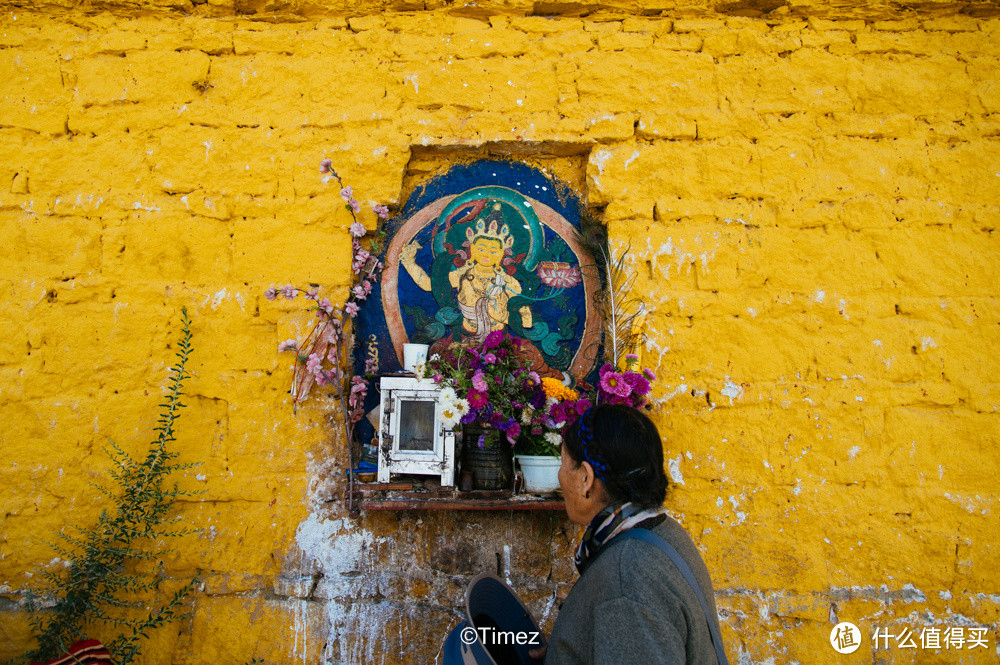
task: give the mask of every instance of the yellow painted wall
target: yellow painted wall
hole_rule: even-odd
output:
[[[0,660],[30,647],[24,599],[43,569],[62,565],[44,542],[65,525],[93,521],[102,504],[88,482],[101,478],[106,436],[135,451],[149,441],[183,305],[194,319],[189,406],[179,423],[181,461],[203,461],[181,484],[205,492],[179,512],[203,533],[178,542],[167,569],[178,578],[204,570],[192,618],[155,634],[143,663],[432,663],[455,617],[468,578],[498,562],[549,629],[574,577],[568,557],[578,532],[559,516],[511,514],[346,514],[340,503],[345,455],[329,399],[314,399],[294,416],[288,395],[290,356],[275,353],[279,340],[303,336],[311,322],[300,304],[262,298],[272,284],[319,282],[341,297],[349,280],[349,218],[333,185],[322,181],[316,166],[327,156],[361,200],[398,204],[405,177],[448,162],[450,148],[584,159],[580,186],[620,247],[631,246],[640,292],[651,308],[643,360],[657,370],[656,409],[674,482],[667,504],[699,544],[715,581],[731,663],[995,663],[1000,643],[998,492],[1000,278],[1000,23],[995,2],[924,4],[918,13],[869,3],[626,2],[599,10],[573,3],[407,4],[180,0],[125,3],[0,3],[0,520]],[[985,626],[988,649],[873,650],[870,641],[851,657],[836,655],[827,641],[835,619],[854,621],[863,631]]]

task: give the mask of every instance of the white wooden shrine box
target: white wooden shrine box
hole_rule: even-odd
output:
[[[439,475],[441,487],[454,486],[455,464],[455,438],[453,430],[444,428],[441,421],[441,406],[438,399],[440,390],[433,381],[400,376],[380,378],[381,398],[379,409],[379,448],[378,483],[389,482],[391,474]]]

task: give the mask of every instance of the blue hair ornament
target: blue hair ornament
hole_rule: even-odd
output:
[[[583,455],[585,459],[593,468],[597,477],[605,482],[607,475],[607,467],[596,452],[592,456],[590,449],[593,443],[593,432],[594,408],[592,405],[580,418],[579,436],[581,443]]]

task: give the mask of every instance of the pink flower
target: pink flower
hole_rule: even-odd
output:
[[[307,292],[305,297],[315,300],[317,298],[318,294],[318,290],[314,288],[312,289],[311,289]]]
[[[475,390],[485,393],[488,389],[488,385],[482,372],[477,370],[472,379],[472,384]]]
[[[364,293],[366,297],[371,294],[373,286],[371,281],[366,280],[361,283]]]
[[[363,237],[365,235],[366,231],[365,227],[360,222],[356,221],[350,225],[349,232],[352,237],[357,238]]]
[[[286,284],[281,290],[282,295],[287,299],[294,299],[297,292],[297,290],[292,284]]]
[[[308,358],[306,365],[306,370],[315,375],[319,376],[322,369],[323,358],[318,353],[313,353]]]
[[[484,357],[485,362],[489,363],[490,364],[494,364],[497,362],[497,358],[495,354],[491,353],[487,353]]]
[[[362,300],[366,299],[367,295],[363,286],[360,284],[355,286],[352,290],[353,294],[358,300]]]
[[[361,207],[359,202],[355,198],[350,198],[347,203],[351,210],[355,213],[359,212]]]
[[[352,265],[352,271],[356,274],[360,273],[371,256],[368,250],[360,249],[355,253]]]
[[[556,288],[571,288],[579,284],[582,278],[578,267],[565,262],[542,261],[538,263],[537,272],[538,276],[542,283],[548,286]]]
[[[487,405],[488,399],[486,393],[474,390],[469,392],[468,399],[470,406],[474,409],[479,409]]]
[[[332,167],[332,159],[323,159],[320,163],[319,169],[321,174],[331,174],[335,176],[337,175]]]
[[[344,187],[340,192],[340,196],[346,201],[348,201],[352,198],[353,194],[353,187]]]
[[[352,377],[352,385],[348,401],[349,405],[355,409],[363,407],[363,403],[367,393],[367,384],[363,378],[356,376]]]
[[[291,350],[297,350],[298,346],[297,340],[290,339],[279,343],[278,352],[283,352]]]
[[[276,299],[278,295],[278,291],[275,287],[271,287],[265,291],[265,298],[270,301],[272,301]]]
[[[327,314],[332,316],[333,310],[333,306],[331,302],[328,298],[324,298],[318,302],[319,308]]]
[[[358,305],[354,302],[347,302],[344,307],[345,312],[349,317],[353,318],[359,313],[360,309]]]
[[[653,371],[645,367],[642,372],[645,378],[652,382],[656,380],[656,377]]]
[[[384,220],[388,218],[388,208],[384,205],[372,203],[372,211],[376,214],[379,219]]]
[[[631,391],[631,387],[624,379],[621,375],[615,372],[607,372],[601,377],[600,386],[601,390],[609,394],[621,397],[625,397],[629,395]]]

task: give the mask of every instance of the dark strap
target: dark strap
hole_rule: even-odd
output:
[[[603,550],[618,540],[629,538],[641,540],[655,546],[664,552],[674,564],[693,590],[701,605],[708,624],[710,634],[717,657],[720,665],[728,665],[720,634],[716,623],[712,621],[709,607],[705,597],[691,569],[672,545],[655,533],[647,529],[638,527],[629,529],[617,535],[604,546]]]

